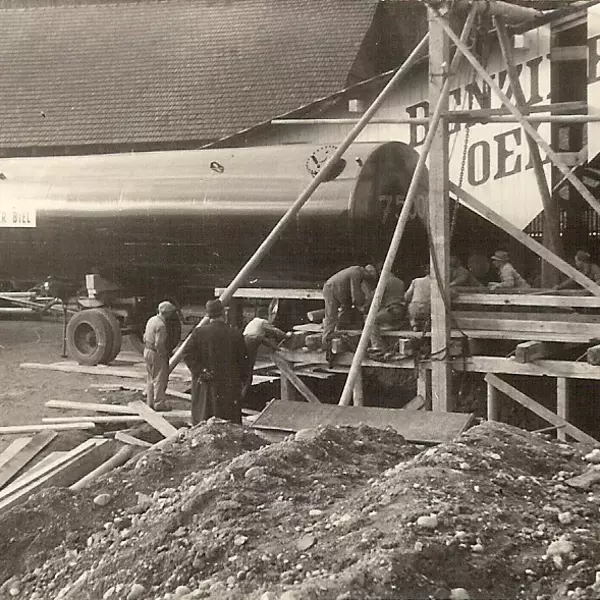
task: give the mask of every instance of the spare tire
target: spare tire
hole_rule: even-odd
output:
[[[113,329],[102,309],[88,309],[76,313],[69,321],[67,327],[67,347],[69,355],[81,365],[93,366],[106,361],[113,351]]]

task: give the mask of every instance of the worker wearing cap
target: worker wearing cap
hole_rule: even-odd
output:
[[[498,270],[500,278],[500,282],[490,282],[487,287],[492,290],[501,288],[514,289],[527,289],[531,287],[523,277],[517,271],[510,262],[508,252],[499,250],[495,252],[491,258],[493,266]]]
[[[165,301],[158,304],[158,313],[150,318],[146,325],[144,336],[144,358],[147,369],[147,376],[146,399],[148,406],[156,410],[169,410],[170,408],[166,399],[166,392],[169,375],[169,357],[173,348],[172,340],[173,336],[170,331],[177,309],[171,302]]]
[[[576,268],[584,275],[596,283],[600,285],[600,267],[591,261],[591,257],[589,253],[581,250],[578,250],[574,258]],[[581,286],[571,278],[570,278],[554,287],[557,289],[580,288]]]
[[[369,289],[375,286],[377,279],[377,270],[372,264],[365,267],[356,265],[346,268],[330,277],[323,286],[323,295],[325,303],[325,314],[323,325],[322,345],[324,349],[329,350],[331,344],[331,340],[339,319],[343,319],[354,307],[364,314],[368,308],[368,296],[363,288],[364,284]]]
[[[223,304],[218,300],[209,300],[206,305],[206,312],[209,322],[195,329],[192,333],[184,349],[183,359],[192,373],[192,424],[195,425],[213,416],[241,424],[241,407],[242,387],[247,378],[248,368],[248,354],[242,333],[225,323]]]

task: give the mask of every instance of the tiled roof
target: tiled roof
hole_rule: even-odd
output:
[[[0,147],[9,147],[152,143],[218,139],[343,88],[376,10],[377,0],[176,0],[122,1],[115,3],[82,3],[26,8],[0,8]]]

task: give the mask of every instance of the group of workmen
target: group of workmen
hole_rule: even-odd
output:
[[[195,328],[183,349],[182,357],[191,372],[192,423],[196,424],[213,416],[241,423],[241,400],[251,384],[258,349],[262,343],[273,349],[290,334],[275,327],[263,312],[259,312],[247,325],[242,333],[226,323],[223,304],[218,300],[209,300],[206,305],[207,322]],[[325,308],[322,339],[322,348],[330,354],[335,331],[362,327],[364,315],[368,312],[380,273],[376,265],[350,266],[336,273],[325,282],[323,289]],[[428,266],[423,268],[423,275],[413,279],[407,290],[403,281],[390,273],[371,332],[370,342],[372,352],[382,352],[385,346],[381,332],[381,326],[401,327],[407,316],[411,327],[415,331],[427,330],[431,308],[431,277]],[[169,358],[180,340],[180,323],[176,306],[169,301],[159,303],[158,313],[147,321],[144,337],[144,357],[147,367],[147,404],[156,410],[170,410],[165,394],[169,376]],[[514,267],[506,250],[497,250],[490,259],[498,274],[498,280],[487,284],[488,289],[525,289],[531,286]],[[485,287],[455,255],[450,257],[449,288],[466,287]],[[592,262],[589,253],[579,250],[575,256],[575,268],[600,285],[600,268]],[[579,286],[574,280],[568,279],[554,288],[561,289]]]
[[[259,346],[263,344],[275,349],[278,343],[290,335],[273,326],[262,310],[248,323],[243,333],[225,323],[224,307],[220,300],[209,300],[206,305],[207,322],[195,328],[183,349],[182,357],[192,375],[191,395],[192,405],[192,424],[196,424],[213,416],[242,424],[241,401],[252,381],[253,371]],[[172,333],[179,318],[175,305],[166,301],[159,304],[158,313],[147,321],[144,337],[144,357],[147,368],[146,400],[150,407],[159,411],[171,410],[166,397],[169,374],[169,358],[177,344],[170,343]]]

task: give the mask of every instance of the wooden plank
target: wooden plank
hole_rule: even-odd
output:
[[[24,501],[33,494],[46,487],[55,486],[63,487],[71,485],[89,471],[93,469],[110,457],[112,445],[109,440],[87,440],[95,443],[83,450],[78,450],[83,444],[59,459],[58,464],[54,463],[48,465],[38,473],[33,474],[31,483],[22,486],[16,491],[0,500],[0,513]],[[1,491],[9,491],[10,486]]]
[[[46,417],[42,420],[47,423],[66,423],[79,422],[83,420],[98,424],[107,423],[105,424],[118,423],[141,423],[145,421],[141,416],[133,415],[116,415],[100,416],[88,415],[81,417]],[[191,410],[183,410],[181,411],[171,411],[162,413],[163,417],[167,419],[191,419]]]
[[[29,437],[22,437],[14,440],[0,455],[0,469],[14,456],[27,445],[27,443],[33,438]]]
[[[522,363],[526,363],[546,357],[551,354],[551,347],[546,343],[538,341],[527,341],[529,342],[524,342],[517,345],[515,351],[515,361]]]
[[[25,472],[15,479],[14,479],[12,483],[18,484],[21,479],[22,478],[27,476],[34,475],[51,463],[54,462],[63,457],[69,452],[67,451],[58,451],[54,452],[51,452],[37,463],[25,471]]]
[[[363,384],[362,371],[363,370],[359,369],[355,382],[353,390],[353,395],[352,397],[354,406],[364,406],[364,393]]]
[[[117,391],[136,390],[145,391],[146,385],[143,383],[128,382],[123,384],[92,384],[88,387],[97,389],[101,391]],[[191,402],[191,394],[180,392],[175,390],[167,389],[165,392],[166,395]]]
[[[64,464],[68,463],[71,459],[81,456],[97,446],[101,442],[106,442],[109,440],[102,440],[94,438],[90,438],[70,451],[63,457],[47,465],[36,473],[28,474],[20,478],[18,482],[13,482],[0,491],[0,506],[1,501],[17,493],[26,487],[49,474],[55,469],[60,467]]]
[[[0,434],[7,434],[30,433],[48,431],[80,430],[93,429],[95,426],[93,422],[83,422],[80,418],[78,422],[58,424],[37,424],[17,426],[8,426],[0,427]]]
[[[471,317],[456,317],[456,324],[462,329],[476,329],[493,330],[509,332],[543,332],[547,334],[558,333],[574,334],[589,340],[600,337],[600,324],[556,321],[550,321],[524,320],[509,318],[504,319]]]
[[[135,400],[127,405],[136,412],[165,437],[168,437],[177,432],[177,429],[174,427],[165,419],[162,416],[140,400]]]
[[[141,379],[145,378],[146,374],[144,370],[125,369],[107,366],[89,366],[79,365],[73,362],[66,362],[48,364],[36,363],[21,363],[20,368],[85,374],[104,376]],[[191,381],[191,374],[173,371],[169,377],[173,379],[178,379],[186,381]]]
[[[499,412],[498,407],[498,398],[497,389],[491,384],[487,382],[487,421],[498,421]]]
[[[493,374],[489,374],[485,376],[486,382],[514,400],[550,423],[557,426],[562,426],[564,432],[579,441],[596,446],[600,444],[600,442],[574,426],[563,418],[557,415],[534,400]]]
[[[291,366],[277,353],[272,353],[273,359],[278,369],[300,393],[309,403],[320,404],[319,400],[307,386],[300,379],[293,370]]]
[[[599,286],[565,261],[561,259],[542,245],[491,209],[463,189],[459,188],[456,184],[450,182],[450,191],[461,201],[467,206],[485,218],[492,223],[505,231],[539,256],[590,291],[596,296],[600,296],[600,286]]]
[[[583,307],[600,309],[600,297],[596,296],[575,296],[530,294],[470,293],[460,293],[452,299],[452,307],[459,307],[464,304],[486,306],[525,306],[540,307],[573,308]]]
[[[144,440],[142,440],[122,431],[118,431],[115,435],[115,439],[129,445],[131,445],[148,448],[152,446],[152,444]]]
[[[274,400],[265,408],[252,427],[260,428],[265,426],[288,431],[297,431],[301,429],[316,427],[323,424],[357,426],[363,424],[383,429],[390,426],[409,441],[420,443],[438,443],[451,441],[461,434],[472,423],[473,415],[462,413],[436,413],[425,411],[332,405],[328,404],[309,404],[302,402],[289,402]]]
[[[276,298],[285,299],[314,300],[323,300],[322,289],[268,288],[238,288],[232,296],[235,298],[270,299]],[[219,297],[225,292],[226,288],[218,287],[214,291],[215,296]]]
[[[458,310],[453,312],[454,316],[459,319],[467,318],[488,319],[493,319],[501,321],[512,321],[525,322],[529,321],[551,323],[583,324],[587,327],[596,327],[600,325],[600,314],[593,315],[568,312],[525,312],[473,310]]]
[[[38,454],[57,436],[57,431],[49,430],[43,431],[34,436],[20,452],[7,461],[5,465],[0,470],[0,490],[11,480]]]

